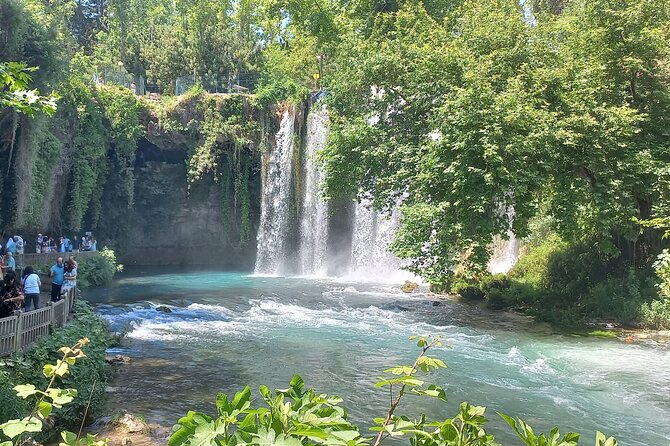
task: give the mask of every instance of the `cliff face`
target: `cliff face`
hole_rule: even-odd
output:
[[[11,116],[0,121],[0,155],[9,167],[1,176],[3,218],[0,224],[4,236],[20,232],[30,243],[38,232],[59,236],[93,231],[101,245],[109,245],[116,249],[119,260],[125,264],[160,265],[172,264],[209,265],[230,268],[252,268],[255,258],[255,243],[260,215],[260,193],[261,151],[273,141],[267,136],[275,124],[273,114],[254,106],[250,98],[237,95],[194,95],[169,105],[144,102],[119,89],[95,91],[62,101],[56,118],[20,119],[15,129]]]
[[[230,268],[248,269],[253,267],[255,256],[255,239],[259,217],[258,205],[250,214],[251,233],[245,244],[240,243],[239,226],[227,216],[221,183],[211,174],[192,184],[187,181],[187,150],[164,150],[141,139],[135,170],[134,204],[126,213],[125,233],[118,236],[117,243],[120,261],[125,264],[158,265],[178,264],[189,265],[209,265]],[[253,192],[249,197],[250,203],[257,203],[259,199],[260,185],[254,185]],[[257,155],[248,149],[243,156],[254,159]],[[249,182],[260,183],[260,177],[255,174]]]

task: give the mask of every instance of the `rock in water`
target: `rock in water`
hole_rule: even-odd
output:
[[[131,362],[131,358],[127,356],[120,355],[116,355],[113,357],[107,357],[106,356],[105,361],[110,364],[119,363],[129,363]]]
[[[128,433],[142,432],[146,427],[146,423],[137,417],[132,415],[128,413],[124,413],[116,422],[115,424],[126,429]]]
[[[406,280],[404,284],[402,285],[401,290],[406,293],[411,293],[417,289],[415,288],[419,288],[417,283]]]
[[[172,311],[169,307],[165,306],[158,306],[156,309],[156,311],[166,313],[172,313]]]

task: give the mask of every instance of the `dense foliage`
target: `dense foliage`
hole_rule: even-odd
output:
[[[58,349],[64,345],[74,345],[81,337],[87,337],[91,340],[86,349],[87,360],[82,361],[65,376],[61,380],[64,387],[77,389],[77,395],[69,405],[54,411],[57,429],[78,429],[87,408],[90,415],[100,410],[104,401],[106,377],[105,351],[109,344],[107,327],[103,320],[93,312],[89,306],[82,302],[76,302],[76,318],[49,336],[43,337],[27,350],[9,359],[4,359],[0,379],[0,421],[4,422],[24,415],[27,408],[23,400],[11,389],[17,385],[29,383],[39,388],[44,388],[48,385],[50,377],[45,376],[42,372],[44,363],[54,363],[61,358]],[[90,408],[88,402],[90,397]]]
[[[553,228],[567,243],[596,245],[594,253],[611,258],[624,256],[629,263],[642,264],[651,260],[660,243],[659,231],[640,234],[632,218],[662,215],[669,195],[666,172],[670,143],[667,132],[670,106],[670,72],[667,65],[670,11],[666,2],[571,1],[558,15],[542,10],[532,12],[512,0],[446,3],[441,11],[426,3],[397,2],[396,6],[375,15],[372,27],[350,26],[338,45],[338,65],[328,79],[334,133],[324,157],[328,171],[328,190],[331,195],[373,195],[379,207],[390,206],[402,199],[404,221],[393,250],[412,261],[412,270],[436,282],[465,262],[481,269],[487,262],[492,236],[512,230],[519,238],[528,235],[530,218],[541,214],[551,219]]]
[[[42,369],[42,374],[48,381],[45,387],[38,388],[33,384],[20,384],[13,387],[17,397],[24,400],[29,400],[32,406],[31,410],[17,415],[1,424],[0,429],[4,437],[10,439],[0,443],[3,446],[21,446],[34,442],[34,437],[38,437],[42,434],[49,434],[48,426],[50,418],[55,411],[73,402],[78,393],[74,388],[60,388],[57,381],[69,375],[71,367],[86,356],[82,348],[90,343],[88,338],[82,338],[71,346],[64,346],[58,349],[61,358],[54,363],[45,363]],[[106,446],[106,440],[98,440],[96,435],[87,434],[82,438],[81,433],[82,423],[78,434],[66,431],[61,433],[62,445],[67,446]]]

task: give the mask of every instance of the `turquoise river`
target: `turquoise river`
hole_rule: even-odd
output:
[[[512,440],[496,411],[522,417],[539,431],[555,426],[582,433],[584,444],[593,444],[595,429],[617,437],[621,446],[668,446],[670,442],[670,348],[650,342],[630,345],[617,340],[606,340],[557,334],[518,315],[497,312],[420,293],[403,294],[397,285],[322,279],[265,277],[229,272],[136,271],[122,275],[109,287],[85,291],[84,295],[115,330],[128,333],[120,346],[109,353],[131,356],[132,363],[120,366],[108,389],[110,407],[142,414],[150,421],[171,425],[190,409],[213,413],[216,392],[236,392],[247,384],[284,388],[294,373],[300,373],[311,388],[342,396],[351,418],[367,431],[371,419],[382,416],[388,404],[388,393],[372,387],[383,368],[412,362],[418,350],[408,339],[412,334],[442,335],[451,347],[433,350],[449,367],[428,379],[447,389],[449,404],[411,397],[401,411],[411,416],[424,411],[441,420],[454,413],[461,400],[486,406],[491,430],[498,440]],[[170,313],[155,310],[160,305],[168,306]]]

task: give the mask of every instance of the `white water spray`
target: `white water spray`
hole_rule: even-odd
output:
[[[396,281],[406,279],[416,279],[410,274],[402,271],[400,260],[389,251],[389,246],[392,242],[399,225],[399,215],[398,206],[388,215],[380,213],[371,208],[371,201],[365,200],[355,206],[352,229],[352,244],[351,267],[348,276],[363,280]]]
[[[507,274],[516,263],[519,257],[520,251],[520,243],[510,228],[507,234],[507,241],[500,236],[495,236],[493,240],[492,247],[493,252],[488,265],[488,271],[494,274],[499,273]],[[506,212],[511,227],[513,221],[515,217],[514,209],[510,208]]]

